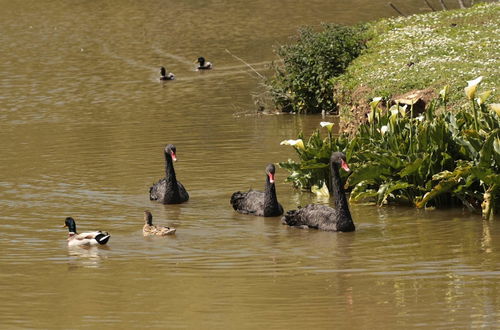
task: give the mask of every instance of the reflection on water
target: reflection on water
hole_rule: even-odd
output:
[[[247,217],[233,211],[228,201],[233,191],[249,188],[264,189],[264,164],[295,157],[292,149],[278,145],[280,141],[319,128],[319,122],[333,118],[256,113],[251,94],[260,91],[258,74],[225,50],[242,59],[263,75],[274,58],[271,46],[286,42],[300,24],[318,25],[320,21],[347,23],[391,15],[385,1],[300,1],[293,4],[271,1],[146,1],[140,2],[0,1],[2,56],[0,63],[0,274],[0,323],[7,328],[27,328],[140,327],[212,329],[229,328],[301,329],[322,328],[406,328],[418,326],[432,328],[494,327],[500,321],[498,256],[500,227],[461,210],[435,211],[352,205],[356,233],[330,233],[285,227],[278,218]],[[148,187],[164,175],[163,147],[168,143],[176,143],[179,161],[175,165],[177,176],[191,194],[188,203],[166,206],[148,201]],[[103,229],[112,234],[109,247],[67,248],[67,230],[60,227],[67,215],[76,218],[79,228]],[[329,202],[294,190],[285,182],[286,171],[277,169],[277,197],[286,210],[312,202]],[[143,210],[150,209],[158,224],[177,228],[176,236],[143,238]],[[194,72],[194,61],[202,54],[216,66],[211,72]],[[166,66],[179,79],[163,83],[158,81],[159,66]],[[421,10],[421,0],[405,2],[405,12]]]
[[[106,258],[103,254],[103,250],[109,250],[109,247],[105,246],[100,247],[98,246],[75,246],[71,247],[68,247],[68,252],[69,258],[68,262],[69,266],[69,269],[74,269],[80,267],[97,268],[101,264],[101,260]]]

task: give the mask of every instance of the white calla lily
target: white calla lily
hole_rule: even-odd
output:
[[[383,125],[380,129],[380,132],[383,136],[389,129],[389,127],[387,125]]]
[[[496,113],[500,118],[500,104],[498,103],[493,103],[495,104],[490,104],[491,109],[496,112]]]
[[[482,93],[479,94],[477,100],[478,105],[480,106],[485,103],[485,102],[491,94],[493,92],[490,90],[491,91],[486,91]]]
[[[483,78],[483,76],[481,76],[473,80],[467,82],[468,84],[468,86],[464,89],[467,97],[468,97],[469,100],[473,100],[475,96],[476,91],[478,86],[479,85]]]
[[[311,192],[315,194],[319,197],[329,197],[330,195],[329,190],[325,182],[323,182],[323,186],[320,188],[319,189],[318,185],[313,185],[311,188]]]
[[[302,139],[293,140],[291,139],[289,140],[287,140],[281,141],[280,145],[286,145],[293,146],[300,149],[305,150],[305,147]]]
[[[370,102],[370,105],[372,109],[376,108],[381,101],[382,99],[382,97],[377,97],[373,98],[372,102]]]
[[[448,93],[449,89],[449,86],[447,85],[443,87],[441,91],[440,89],[439,95],[443,98],[441,99],[446,100]]]
[[[320,122],[320,126],[322,127],[326,127],[327,128],[329,132],[331,132],[334,125],[334,123],[330,122]]]

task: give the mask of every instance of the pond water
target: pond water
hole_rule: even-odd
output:
[[[291,148],[278,145],[281,140],[295,137],[299,131],[311,132],[323,118],[256,113],[252,95],[260,90],[258,76],[226,50],[248,62],[263,75],[273,58],[273,46],[285,41],[301,25],[317,25],[321,22],[353,23],[393,15],[385,0],[325,1],[243,1],[239,0],[187,1],[14,1],[0,0],[1,59],[0,64],[0,320],[1,328],[141,328],[230,329],[396,328],[493,328],[500,320],[499,221],[486,222],[462,210],[431,211],[352,204],[356,233],[334,233],[289,228],[280,224],[278,218],[259,218],[234,213],[228,202],[233,191],[264,187],[266,164],[295,157]],[[192,197],[183,205],[161,205],[149,201],[148,188],[163,175],[163,147],[169,142],[177,145],[176,173]],[[74,216],[80,231],[100,229],[109,231],[112,236],[107,248],[69,249],[66,245],[67,229],[61,228],[65,217]],[[287,172],[277,169],[277,196],[287,210],[316,200],[313,196],[295,191],[284,181]],[[165,238],[142,238],[143,210],[150,209],[157,223],[177,227],[177,235]],[[202,54],[216,66],[211,72],[194,72],[194,60]],[[407,12],[425,11],[422,0],[410,0],[399,6]],[[158,82],[158,71],[162,65],[177,75],[176,81]]]

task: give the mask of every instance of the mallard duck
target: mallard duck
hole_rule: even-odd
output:
[[[147,211],[144,211],[144,217],[145,223],[143,227],[143,235],[145,236],[149,236],[153,235],[162,236],[174,234],[176,230],[177,229],[168,227],[160,226],[156,226],[152,224],[153,217],[150,211],[145,210]]]
[[[98,245],[103,245],[107,243],[110,237],[109,233],[101,231],[87,232],[82,233],[78,234],[76,230],[76,225],[75,221],[72,217],[68,217],[65,219],[65,223],[64,227],[67,227],[69,231],[68,240],[68,246],[83,246]]]
[[[175,79],[175,75],[174,74],[170,72],[167,75],[167,72],[165,68],[163,67],[160,68],[160,73],[161,75],[159,79],[163,81],[168,80],[173,80]]]
[[[198,63],[199,64],[197,68],[197,70],[208,70],[213,68],[211,67],[213,67],[211,62],[206,61],[204,57],[199,57],[196,63]]]

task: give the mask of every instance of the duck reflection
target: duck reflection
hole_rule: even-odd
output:
[[[96,268],[100,266],[102,260],[106,258],[103,251],[110,250],[108,246],[72,246],[68,247],[69,263],[69,267],[70,269],[83,267],[88,268]]]

